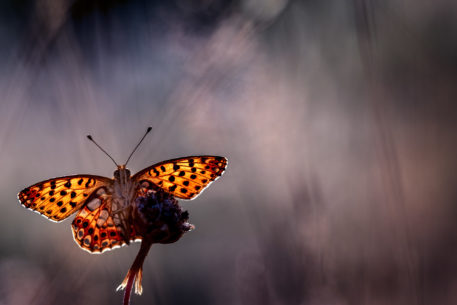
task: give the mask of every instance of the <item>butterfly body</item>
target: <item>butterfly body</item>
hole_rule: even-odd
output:
[[[100,253],[144,238],[138,223],[138,198],[152,193],[163,192],[172,197],[190,200],[195,198],[212,182],[222,175],[227,165],[227,158],[215,156],[190,156],[161,162],[144,169],[132,176],[125,165],[119,165],[112,179],[106,177],[90,175],[83,175],[67,176],[46,180],[33,185],[21,191],[18,197],[23,206],[39,213],[51,220],[59,222],[76,212],[78,212],[72,223],[72,228],[74,239],[81,248],[92,253]]]
[[[134,202],[138,195],[138,183],[134,180],[131,179],[130,171],[124,166],[118,166],[118,168],[114,173],[114,177],[111,202],[111,210],[109,214],[113,217],[114,224],[118,227],[125,242],[129,245],[130,227],[130,222],[131,224],[133,215],[132,210],[134,207]]]

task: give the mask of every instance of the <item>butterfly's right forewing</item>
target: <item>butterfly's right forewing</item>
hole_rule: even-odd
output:
[[[31,209],[54,221],[60,221],[66,218],[81,208],[91,195],[100,188],[112,184],[112,179],[100,176],[86,175],[78,175],[74,176],[69,176],[50,179],[31,186],[21,191],[17,196],[24,207]]]

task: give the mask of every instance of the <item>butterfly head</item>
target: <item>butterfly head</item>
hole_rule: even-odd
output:
[[[119,180],[124,179],[130,177],[131,174],[129,169],[127,169],[125,165],[118,165],[118,169],[116,171],[115,169],[114,176],[115,180]]]

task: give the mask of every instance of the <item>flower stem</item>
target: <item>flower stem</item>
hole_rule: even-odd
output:
[[[129,305],[130,301],[131,291],[133,287],[133,283],[135,283],[135,293],[141,296],[142,290],[141,282],[142,280],[142,269],[143,263],[153,243],[147,240],[143,240],[139,251],[135,259],[126,276],[121,284],[116,290],[121,290],[125,288],[125,291],[123,301],[123,305]]]

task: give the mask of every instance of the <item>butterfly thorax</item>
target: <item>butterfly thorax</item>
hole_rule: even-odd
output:
[[[130,172],[125,166],[118,166],[118,169],[114,173],[114,181],[112,193],[111,214],[115,225],[121,232],[126,242],[129,243],[129,239],[131,228],[130,228],[133,204],[136,196],[137,188],[137,183],[131,179]]]

